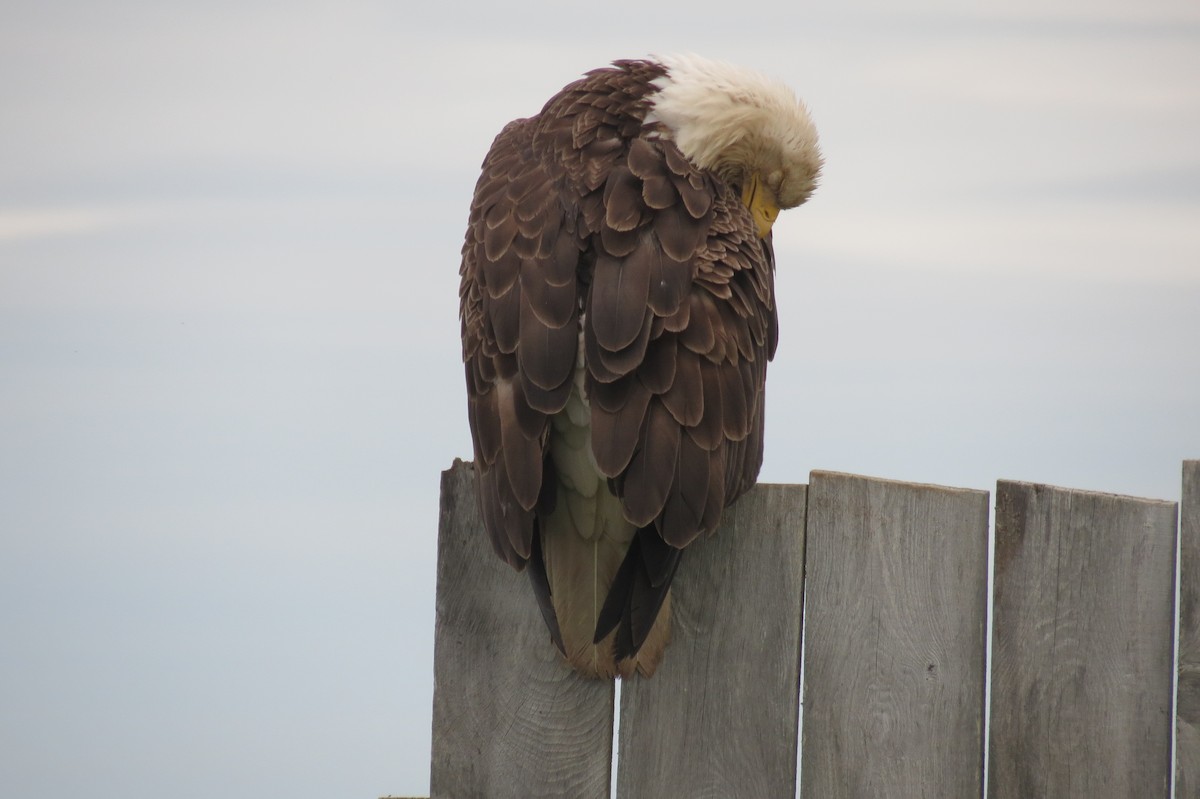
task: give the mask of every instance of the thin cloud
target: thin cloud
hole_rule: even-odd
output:
[[[139,224],[159,216],[153,209],[132,207],[76,207],[72,208],[55,208],[0,210],[0,242],[8,242],[94,234]]]
[[[1020,209],[1012,206],[968,209],[947,207],[906,209],[842,209],[832,215],[814,209],[806,220],[780,220],[777,240],[806,248],[808,258],[833,257],[837,259],[899,264],[910,270],[1081,276],[1091,279],[1200,283],[1200,232],[1193,223],[1200,215],[1197,205],[1151,205],[1144,203],[1113,203],[1095,207],[1076,205],[1054,207],[1031,202]]]
[[[1011,107],[1060,109],[1065,106],[1082,111],[1102,111],[1110,113],[1188,113],[1200,106],[1200,85],[1189,77],[1200,71],[1200,53],[1195,36],[1165,42],[1131,33],[1118,42],[1107,36],[1079,39],[1012,37],[999,38],[979,37],[909,55],[877,65],[872,78],[881,85],[986,107],[998,103]]]

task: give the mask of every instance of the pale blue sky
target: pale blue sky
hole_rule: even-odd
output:
[[[560,3],[458,4],[224,2],[186,5],[127,1],[8,3],[0,12],[0,620],[0,795],[30,797],[366,797],[427,791],[431,707],[434,562],[439,471],[470,451],[458,354],[457,261],[470,193],[487,145],[506,120],[535,113],[548,96],[583,71],[617,58],[684,50],[754,66],[788,81],[811,105],[828,160],[824,183],[808,207],[784,214],[776,229],[783,339],[768,381],[767,481],[804,482],[815,467],[991,490],[1004,477],[1177,500],[1181,459],[1200,456],[1200,10],[1193,0],[974,2],[757,4],[726,20],[718,3],[612,4],[570,11]]]

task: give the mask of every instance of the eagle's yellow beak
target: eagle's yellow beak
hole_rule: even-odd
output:
[[[764,239],[770,231],[774,222],[778,215],[780,210],[770,190],[761,184],[759,174],[754,172],[743,188],[742,200],[751,212],[756,224],[758,236]]]

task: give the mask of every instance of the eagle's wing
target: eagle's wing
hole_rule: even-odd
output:
[[[773,356],[777,338],[771,244],[758,238],[751,216],[733,188],[695,169],[670,141],[640,138],[631,142],[626,161],[610,171],[584,323],[593,449],[598,466],[612,479],[627,519],[640,528],[630,552],[616,576],[597,625],[597,641],[620,625],[615,647],[618,659],[636,653],[653,626],[674,575],[681,550],[701,533],[714,531],[724,508],[754,484],[762,461],[766,362]]]
[[[532,152],[533,122],[520,120],[509,124],[496,139],[484,163],[472,204],[461,269],[460,303],[469,418],[480,482],[481,509],[495,551],[513,566],[521,569],[531,554],[535,510],[542,487],[549,417],[563,410],[568,398],[578,349],[579,306],[577,269],[581,252],[574,220],[562,205],[561,169],[557,177]]]
[[[531,557],[538,507],[554,503],[547,453],[550,417],[564,410],[571,392],[582,327],[593,454],[638,532],[636,553],[617,575],[597,631],[597,641],[624,617],[631,639],[617,651],[636,651],[658,612],[683,547],[701,533],[714,530],[725,507],[754,483],[762,458],[765,371],[776,341],[771,244],[757,237],[754,223],[735,188],[694,167],[669,139],[649,135],[604,93],[565,90],[535,118],[511,123],[494,142],[476,189],[463,254],[460,295],[469,409],[484,520],[496,552],[519,569]]]
[[[610,171],[584,328],[592,406],[592,442],[598,466],[613,479],[629,520],[639,527],[653,525],[669,545],[682,548],[701,532],[714,530],[724,507],[754,483],[762,457],[763,396],[766,365],[777,341],[770,244],[757,238],[751,216],[732,188],[695,169],[669,141],[640,138],[631,142],[626,163]],[[638,220],[629,230],[619,230],[622,220]]]

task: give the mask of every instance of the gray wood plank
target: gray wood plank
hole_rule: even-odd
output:
[[[793,797],[795,782],[799,656],[803,582],[805,487],[800,485],[758,485],[728,510],[716,535],[694,544],[685,551],[673,588],[673,632],[664,662],[652,679],[632,679],[622,684],[618,784],[617,795],[623,799],[660,798]]]
[[[431,777],[431,797],[451,799],[522,797],[608,797],[610,789],[612,725],[614,686],[611,682],[582,680],[566,667],[550,640],[525,575],[516,573],[494,555],[481,525],[471,464],[456,461],[442,476],[437,577],[434,699]]]
[[[1200,460],[1190,460],[1183,463],[1183,485],[1180,527],[1179,670],[1177,702],[1178,714],[1176,725],[1176,798],[1200,797]]]
[[[982,796],[982,775],[988,516],[988,492],[895,482],[844,474],[813,472],[810,482],[807,533],[801,796],[811,799],[944,797],[956,799]]]
[[[1130,798],[1166,797],[1169,789],[1176,504],[1001,480],[997,488],[989,791],[991,799],[1042,797]]]

